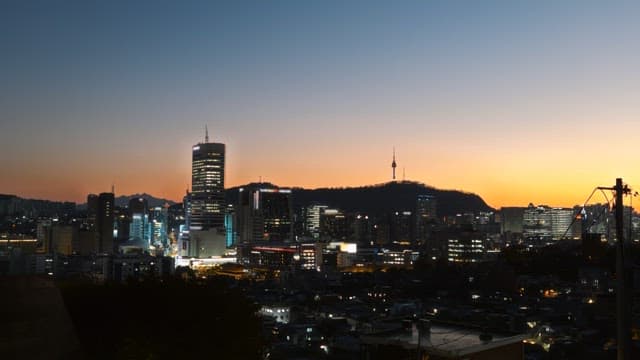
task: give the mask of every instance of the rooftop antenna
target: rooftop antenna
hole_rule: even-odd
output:
[[[112,183],[111,192],[113,194],[115,194],[115,185],[116,184]]]
[[[405,167],[403,167],[403,180],[401,181],[405,182],[406,178],[405,175]]]
[[[206,124],[205,125],[205,143],[209,143],[209,139],[208,128]]]

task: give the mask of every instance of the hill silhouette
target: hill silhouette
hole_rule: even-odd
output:
[[[401,182],[391,182],[382,184],[358,187],[309,189],[299,188],[293,188],[293,199],[295,208],[307,206],[313,203],[319,203],[342,209],[349,212],[359,211],[368,214],[382,214],[389,211],[415,210],[417,195],[433,195],[437,200],[437,210],[438,216],[446,216],[469,212],[489,211],[493,210],[481,197],[475,194],[454,190],[443,190],[434,188],[418,182],[403,181]],[[236,204],[238,199],[238,190],[241,186],[227,189],[226,194],[226,199],[228,203]],[[245,187],[259,185],[265,187],[274,187],[271,183],[256,184],[256,183],[245,185]]]
[[[162,206],[166,203],[174,206],[175,202],[171,200],[161,198],[157,198],[152,195],[145,193],[141,194],[136,194],[119,196],[115,198],[116,207],[117,206],[123,207],[128,206],[129,201],[134,198],[142,198],[146,199],[149,207],[153,207]]]

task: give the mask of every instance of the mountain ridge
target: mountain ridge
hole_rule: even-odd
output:
[[[295,209],[314,203],[321,203],[350,212],[358,211],[370,214],[382,214],[389,211],[415,210],[417,195],[430,195],[436,198],[438,216],[448,216],[468,212],[495,211],[478,194],[457,190],[443,190],[422,183],[409,181],[392,182],[356,187],[346,187],[307,189],[296,187],[291,187],[293,195],[293,205]],[[238,199],[238,189],[245,187],[259,186],[266,187],[276,187],[271,183],[251,183],[246,185],[233,187],[226,190],[226,203],[236,204]]]

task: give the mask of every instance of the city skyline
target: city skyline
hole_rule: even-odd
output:
[[[640,76],[635,66],[640,56],[634,45],[640,30],[633,16],[638,4],[598,4],[581,2],[521,4],[495,1],[478,4],[408,2],[399,7],[377,2],[296,4],[291,2],[244,4],[127,4],[123,13],[122,3],[86,4],[71,1],[67,4],[5,3],[0,7],[0,40],[8,46],[0,62],[5,80],[0,83],[0,148],[5,176],[0,179],[0,192],[24,197],[83,202],[87,194],[108,191],[114,183],[118,194],[146,193],[179,201],[191,185],[190,146],[201,140],[205,124],[209,125],[212,141],[228,144],[226,186],[231,187],[262,180],[282,186],[311,188],[371,185],[391,180],[391,152],[396,147],[398,180],[406,171],[406,179],[445,189],[458,189],[479,194],[491,207],[526,206],[529,202],[559,206],[580,205],[595,186],[611,186],[616,176],[638,189],[640,173],[631,163],[640,132],[636,85]]]

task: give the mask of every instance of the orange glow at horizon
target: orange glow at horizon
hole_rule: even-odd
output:
[[[402,180],[402,168],[406,170],[406,180],[420,182],[441,189],[451,189],[474,193],[483,198],[487,204],[495,208],[506,206],[526,206],[530,204],[569,207],[582,204],[595,186],[613,185],[616,177],[620,177],[634,189],[639,174],[618,172],[618,169],[628,168],[627,164],[611,164],[610,160],[607,167],[589,168],[577,158],[571,163],[582,171],[561,171],[563,164],[550,162],[543,167],[531,165],[532,158],[502,157],[500,161],[490,161],[495,154],[474,151],[475,160],[464,160],[459,153],[451,154],[433,149],[423,155],[404,151],[398,153],[398,180]],[[83,203],[89,193],[109,192],[114,183],[117,196],[145,192],[154,196],[180,202],[190,184],[190,161],[188,152],[169,159],[167,164],[179,162],[180,166],[157,168],[153,166],[142,167],[143,162],[133,167],[116,167],[106,171],[95,167],[79,169],[68,167],[43,178],[38,171],[33,170],[20,173],[19,179],[4,177],[0,182],[2,193],[8,193],[27,198],[36,198]],[[286,187],[320,188],[325,187],[353,187],[384,183],[391,180],[390,154],[381,149],[367,155],[350,154],[341,149],[313,155],[289,152],[274,163],[263,162],[261,157],[254,158],[241,156],[233,152],[227,154],[226,179],[225,184],[227,188],[258,181],[261,176],[263,181]],[[603,195],[598,192],[589,203],[605,202]],[[538,151],[533,157],[544,157],[550,155]]]

